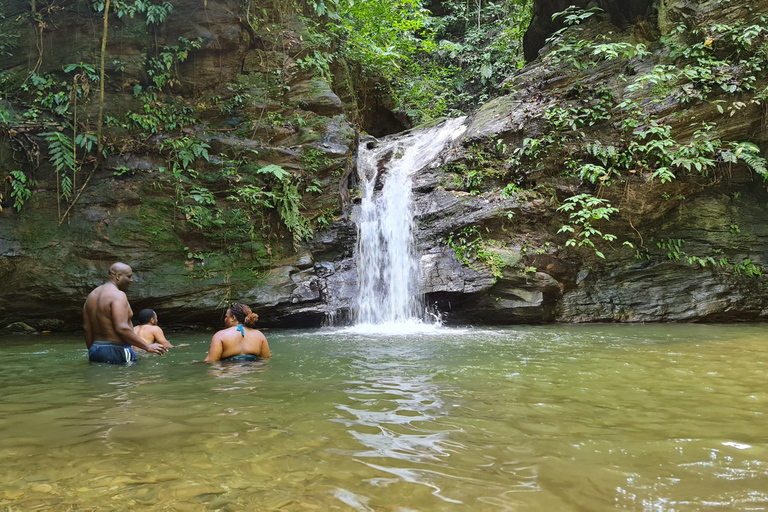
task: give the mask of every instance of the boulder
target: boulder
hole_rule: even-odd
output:
[[[23,322],[14,322],[4,327],[7,332],[19,333],[23,333],[36,332],[35,328]]]
[[[313,78],[313,79],[301,81],[292,85],[288,95],[288,100],[298,105],[303,109],[323,116],[332,117],[343,113],[344,109],[341,101],[337,95],[332,91],[328,82],[321,78]]]

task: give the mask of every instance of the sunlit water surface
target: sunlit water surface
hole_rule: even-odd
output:
[[[392,336],[345,331],[267,331],[274,357],[267,364],[201,364],[211,333],[170,335],[171,342],[192,344],[162,357],[144,355],[134,367],[89,364],[81,339],[43,336],[0,337],[0,508],[4,510],[356,510],[395,511],[434,510],[595,511],[616,509],[657,511],[764,510],[768,507],[768,347],[766,326],[617,326],[600,325],[451,330]]]

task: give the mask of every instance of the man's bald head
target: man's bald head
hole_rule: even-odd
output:
[[[121,262],[117,262],[110,266],[109,274],[110,278],[121,291],[126,291],[133,281],[133,274],[130,266]]]
[[[109,275],[122,275],[128,273],[132,273],[132,270],[130,266],[121,262],[117,262],[112,264],[109,271]]]

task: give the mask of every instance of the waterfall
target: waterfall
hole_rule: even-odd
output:
[[[361,143],[358,153],[358,169],[362,182],[362,199],[357,224],[358,232],[357,259],[360,290],[356,314],[356,324],[419,324],[425,319],[425,307],[420,282],[419,258],[414,249],[413,236],[412,186],[411,175],[434,161],[445,147],[462,135],[465,129],[463,118],[445,121],[433,127],[413,131],[401,136],[395,136],[376,142]]]

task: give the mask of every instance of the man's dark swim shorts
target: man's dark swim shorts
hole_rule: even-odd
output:
[[[89,360],[92,362],[98,362],[114,364],[123,364],[136,361],[136,355],[130,345],[112,342],[102,341],[94,341],[89,350]]]

